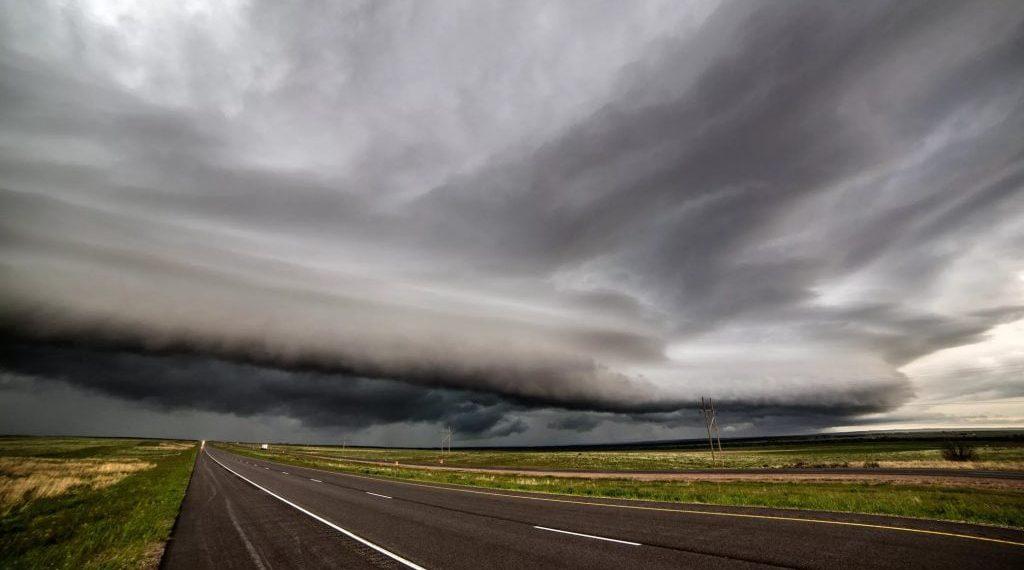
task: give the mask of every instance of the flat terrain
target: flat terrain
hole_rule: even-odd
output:
[[[459,467],[490,467],[593,471],[677,471],[709,469],[896,468],[925,468],[1024,471],[1024,440],[979,441],[976,448],[978,457],[977,461],[951,462],[942,458],[943,441],[874,441],[786,443],[759,445],[726,445],[724,451],[713,460],[705,448],[642,450],[456,450],[444,455],[444,465]],[[341,458],[429,465],[438,465],[441,456],[438,450],[418,449],[362,448],[327,446],[283,446],[286,450]]]
[[[450,454],[441,467],[436,451],[274,445],[270,450],[223,444],[202,451],[192,442],[129,439],[0,437],[0,568],[141,568],[161,565],[171,568],[550,567],[625,568],[694,567],[859,567],[1006,568],[1024,565],[1024,473],[1010,469],[1019,462],[1020,446],[1013,442],[979,445],[981,461],[963,465],[942,460],[936,443],[920,442],[778,446],[731,450],[723,464],[699,464],[695,450],[544,451],[464,451]],[[875,475],[875,481],[831,481],[839,473]],[[902,473],[931,474],[929,485],[910,478],[879,482]],[[871,457],[889,457],[890,466],[864,467]],[[766,466],[767,456],[787,458]],[[693,464],[673,471],[665,465]],[[658,480],[666,473],[681,480]],[[554,467],[575,461],[576,468]]]
[[[999,488],[1024,490],[1024,471],[988,470],[957,468],[895,468],[819,467],[700,469],[648,471],[634,470],[612,470],[600,471],[521,467],[469,467],[448,465],[443,463],[431,464],[349,458],[339,454],[321,454],[311,451],[295,451],[284,449],[277,451],[276,455],[298,459],[337,461],[353,464],[363,464],[435,471],[456,471],[470,473],[511,474],[567,478],[612,479],[626,479],[642,481],[712,481],[716,482],[755,481],[767,482],[802,481],[810,482],[843,481],[952,485],[986,488]]]
[[[157,565],[186,490],[197,447],[194,443],[134,439],[12,437],[0,437],[0,568],[143,568]]]
[[[1024,532],[1010,529],[873,516],[632,501],[486,490],[410,481],[393,481],[284,464],[208,448],[198,461],[195,477],[164,562],[167,568],[388,567],[461,568],[738,568],[771,567],[836,568],[918,567],[935,568],[1018,568],[1024,565]]]

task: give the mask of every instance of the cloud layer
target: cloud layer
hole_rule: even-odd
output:
[[[7,7],[0,19],[0,325],[5,335],[2,367],[13,373],[66,382],[116,397],[169,408],[286,416],[315,427],[453,421],[468,433],[498,438],[538,426],[575,433],[609,422],[673,424],[698,395],[717,396],[743,424],[766,419],[816,429],[895,409],[928,391],[902,367],[952,347],[988,342],[993,328],[1024,319],[1024,110],[1024,10],[1006,3],[651,3],[639,5],[316,3],[300,8],[257,2],[210,7],[137,8],[88,3]],[[1019,394],[1020,377],[1000,373],[975,380],[993,393]]]

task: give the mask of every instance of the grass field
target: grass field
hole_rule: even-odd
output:
[[[151,440],[73,438],[0,437],[0,568],[156,568],[184,495],[196,453],[195,443]]]
[[[880,514],[967,522],[1024,528],[1024,493],[1012,490],[971,488],[947,486],[870,483],[700,482],[671,481],[651,482],[619,479],[564,478],[440,471],[369,465],[326,459],[295,453],[289,447],[265,451],[234,445],[220,445],[233,452],[295,465],[340,471],[375,477],[582,496],[740,506],[755,506]],[[603,468],[600,464],[588,463],[589,468]],[[648,465],[639,461],[628,465]]]
[[[714,468],[864,467],[928,467],[999,470],[1024,470],[1024,441],[980,442],[977,447],[978,461],[952,462],[944,460],[941,454],[942,442],[933,441],[796,443],[758,446],[727,446],[714,462],[706,450],[684,449],[677,450],[579,451],[455,450],[445,456],[444,465],[460,467],[521,467],[566,470],[651,471]],[[437,465],[441,454],[436,450],[364,448],[342,448],[330,446],[286,446],[292,452],[331,457],[431,465]]]

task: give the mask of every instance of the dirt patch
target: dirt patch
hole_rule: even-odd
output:
[[[877,462],[879,467],[886,468],[920,468],[962,470],[986,470],[997,471],[1001,470],[1024,471],[1024,462],[1016,461],[1008,461],[998,462],[981,460],[977,461],[953,462],[940,459],[935,460],[912,460],[890,461],[882,460]]]
[[[612,472],[583,472],[548,470],[529,470],[430,466],[392,462],[347,459],[309,454],[308,456],[336,461],[425,470],[462,472],[501,475],[515,475],[523,477],[551,477],[585,479],[622,479],[640,481],[683,481],[740,482],[858,482],[981,488],[994,489],[1024,489],[1024,479],[962,476],[947,476],[927,474],[868,473],[820,473],[773,473],[769,470],[756,473],[730,473],[682,472],[664,473]]]
[[[831,474],[811,473],[806,474],[794,473],[772,474],[694,474],[679,473],[675,474],[627,474],[626,479],[646,481],[700,481],[723,482],[792,482],[796,481],[813,483],[842,482],[850,483],[855,482],[902,484],[911,485],[927,485],[997,489],[1024,489],[1024,480],[956,476],[948,477],[921,475],[842,473]],[[549,476],[560,477],[565,474],[550,473]],[[605,478],[603,474],[599,474],[597,478]]]

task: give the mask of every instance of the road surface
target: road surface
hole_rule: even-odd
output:
[[[988,527],[873,516],[746,508],[729,508],[518,493],[374,479],[262,461],[207,447],[200,457],[162,566],[169,569],[238,568],[640,568],[651,570],[658,568],[1024,568],[1024,532]]]

